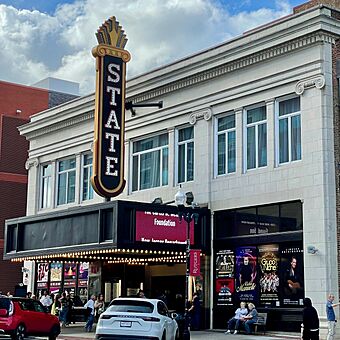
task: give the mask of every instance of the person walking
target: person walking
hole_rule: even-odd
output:
[[[45,290],[41,298],[40,299],[41,304],[43,305],[47,312],[48,311],[49,313],[50,309],[50,308],[53,302],[50,296],[49,296],[47,291]]]
[[[69,306],[65,291],[64,293],[63,291],[62,296],[59,301],[60,301],[61,309],[59,313],[59,321],[61,322],[61,326],[64,327],[66,326],[67,320],[67,318],[68,310]]]
[[[193,295],[192,305],[191,306],[188,310],[188,312],[191,318],[191,321],[190,330],[195,331],[196,331],[200,330],[200,326],[201,308],[200,301],[197,293],[195,292]]]
[[[94,320],[94,316],[95,310],[94,306],[96,298],[95,294],[94,296],[93,294],[89,300],[88,300],[84,306],[85,307],[87,308],[88,312],[88,318],[85,327],[86,332],[91,332]]]
[[[54,298],[54,301],[51,308],[51,314],[54,315],[59,316],[59,312],[61,307],[61,304],[59,300],[60,298],[58,294],[56,294]]]
[[[231,333],[234,329],[234,334],[237,334],[239,327],[240,319],[248,314],[248,311],[246,307],[246,303],[241,301],[240,306],[235,312],[235,314],[228,322],[228,328],[225,334],[231,334]]]
[[[319,340],[319,318],[316,309],[312,306],[312,302],[310,298],[305,298],[303,301],[304,305],[303,314],[303,340]]]
[[[327,340],[333,340],[335,335],[336,320],[335,316],[334,307],[340,305],[339,303],[333,303],[335,298],[333,294],[329,294],[328,299],[326,305],[326,312],[328,324],[328,329]]]
[[[95,312],[95,319],[97,323],[98,321],[98,320],[101,314],[104,312],[105,308],[105,303],[103,294],[100,294],[94,304]]]

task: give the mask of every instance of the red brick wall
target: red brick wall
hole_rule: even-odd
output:
[[[335,8],[339,8],[340,10],[340,0],[312,0],[297,6],[295,8],[294,6],[293,13],[295,14],[304,11],[309,8],[314,7],[321,4],[327,5]]]
[[[35,88],[30,87],[21,85],[4,82],[0,81],[0,115],[3,114],[20,117],[21,118],[29,118],[29,116],[40,111],[45,110],[48,106],[49,98],[49,94],[48,90]],[[21,113],[17,113],[17,110],[21,110]]]
[[[10,117],[2,115],[0,118],[0,172],[22,174],[27,175],[27,172],[25,168],[25,163],[27,158],[28,142],[25,138],[19,134],[17,127],[24,124],[26,120],[15,117]]]

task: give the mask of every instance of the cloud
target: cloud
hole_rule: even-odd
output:
[[[94,59],[91,54],[92,47],[96,45],[95,33],[99,26],[111,15],[115,15],[125,30],[129,40],[126,47],[133,57],[128,66],[128,77],[140,74],[185,56],[213,46],[242,32],[290,13],[291,9],[288,0],[277,1],[274,9],[264,8],[253,11],[245,11],[232,15],[218,0],[130,0],[101,0],[99,7],[97,0],[80,0],[70,4],[60,4],[52,15],[37,11],[19,10],[11,6],[0,5],[0,57],[2,61],[0,68],[0,79],[28,85],[48,76],[54,76],[80,83],[81,93],[86,94],[93,91],[95,82]]]

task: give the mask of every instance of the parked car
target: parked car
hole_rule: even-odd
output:
[[[96,340],[102,340],[141,339],[174,340],[179,338],[179,332],[176,320],[170,315],[166,305],[163,301],[156,299],[132,298],[115,298],[110,304],[107,310],[100,315],[96,330]]]
[[[50,340],[55,340],[60,333],[60,325],[57,317],[48,313],[40,302],[32,299],[14,297],[0,296],[0,334],[10,335],[13,340],[22,340],[27,336],[33,335],[42,336],[48,336]]]

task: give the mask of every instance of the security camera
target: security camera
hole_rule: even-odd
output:
[[[309,245],[311,246],[307,246],[307,253],[310,254],[315,254],[319,251],[318,250],[315,246]]]

